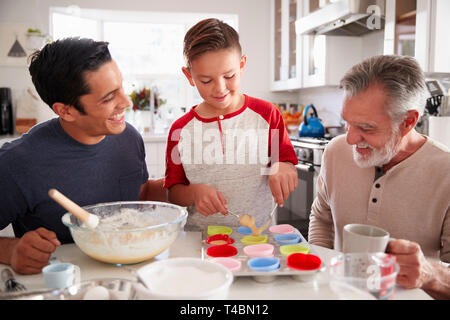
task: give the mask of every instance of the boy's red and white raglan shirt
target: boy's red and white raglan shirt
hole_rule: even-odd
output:
[[[164,187],[169,188],[176,184],[203,184],[214,187],[223,194],[227,201],[228,209],[233,212],[252,215],[255,219],[257,225],[264,224],[274,204],[273,197],[268,184],[268,175],[270,163],[283,162],[299,163],[290,140],[280,111],[268,102],[245,95],[245,100],[243,107],[233,113],[208,119],[200,117],[195,111],[195,106],[183,116],[174,122],[169,132],[166,154],[166,167]],[[204,216],[197,212],[193,206],[188,209],[189,214],[186,225],[184,230],[203,230],[209,225],[225,225],[235,227],[240,225],[236,217],[219,214]]]

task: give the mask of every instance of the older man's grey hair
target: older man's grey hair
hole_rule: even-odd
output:
[[[382,85],[387,94],[390,98],[390,102],[387,110],[394,124],[401,123],[409,110],[417,110],[420,116],[423,114],[428,94],[426,87],[425,78],[424,74],[419,64],[414,58],[406,56],[386,55],[380,55],[369,58],[354,66],[347,72],[340,82],[340,86],[344,91],[346,98],[350,98],[355,96],[367,89],[370,85],[375,84]]]

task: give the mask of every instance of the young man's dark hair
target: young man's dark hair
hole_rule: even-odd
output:
[[[90,93],[90,89],[85,80],[84,75],[85,71],[93,71],[97,70],[105,63],[111,61],[111,57],[108,47],[109,42],[97,41],[76,37],[57,40],[44,46],[40,51],[37,51],[30,56],[31,62],[29,68],[33,83],[42,100],[52,108],[53,104],[56,102],[74,106],[81,114],[85,114],[84,109],[79,100],[80,96]]]

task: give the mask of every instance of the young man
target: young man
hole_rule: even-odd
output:
[[[336,138],[328,144],[323,157],[323,164],[318,181],[318,194],[313,204],[310,218],[309,243],[342,250],[342,229],[348,223],[359,223],[378,226],[388,231],[393,238],[406,240],[396,240],[389,243],[387,251],[396,256],[400,267],[397,283],[407,288],[420,287],[435,298],[450,298],[450,270],[434,260],[450,263],[450,153],[447,147],[413,130],[426,105],[426,87],[423,73],[418,64],[413,58],[396,56],[375,56],[353,67],[342,79],[341,85],[346,95],[341,116],[346,122],[346,134]]]
[[[122,87],[122,76],[115,61],[111,58],[107,42],[98,42],[88,39],[68,38],[48,44],[41,50],[32,55],[29,70],[36,89],[42,99],[60,117],[38,124],[16,141],[5,144],[0,150],[0,187],[2,194],[0,201],[0,230],[12,223],[16,238],[0,238],[0,263],[10,264],[15,271],[24,274],[39,273],[48,262],[50,255],[60,244],[73,241],[68,228],[62,224],[61,219],[66,210],[48,197],[48,189],[55,188],[81,206],[105,202],[138,200],[141,192],[141,198],[151,199],[151,193],[155,191],[155,200],[163,200],[162,180],[148,181],[143,140],[137,131],[124,121],[124,113],[130,102]]]

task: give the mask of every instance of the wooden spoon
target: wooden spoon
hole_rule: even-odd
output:
[[[49,196],[63,207],[69,212],[77,217],[81,221],[90,229],[95,229],[99,222],[99,218],[95,215],[91,214],[85,210],[55,189],[50,189],[48,192]]]

